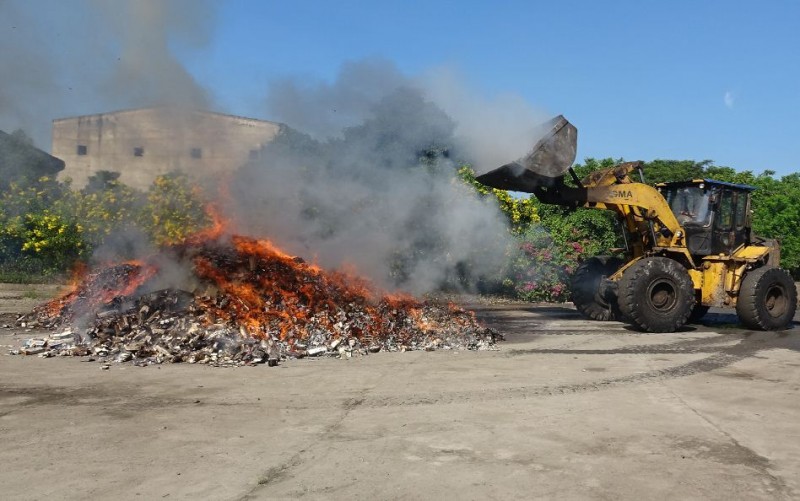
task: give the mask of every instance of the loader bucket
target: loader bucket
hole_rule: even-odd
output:
[[[487,186],[499,189],[532,193],[536,187],[551,185],[568,171],[576,157],[577,137],[577,129],[563,116],[559,115],[543,125],[545,132],[526,156],[518,161],[507,164],[477,177],[477,181]]]

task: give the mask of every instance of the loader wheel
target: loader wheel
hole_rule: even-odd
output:
[[[685,267],[675,260],[663,257],[648,257],[637,261],[624,272],[619,282],[618,297],[619,308],[626,319],[639,329],[650,332],[673,332],[686,323],[695,303],[695,295],[692,281]]]
[[[783,269],[772,267],[762,267],[748,273],[743,280],[736,306],[737,313],[740,320],[747,328],[761,330],[779,330],[788,327],[791,323],[795,313],[797,304],[797,291],[791,276]]]
[[[711,307],[702,305],[703,304],[696,303],[691,312],[688,321],[688,323],[692,324],[697,323],[707,314]]]
[[[577,310],[587,318],[600,321],[615,320],[619,319],[620,315],[615,304],[601,295],[599,290],[602,278],[614,274],[622,265],[624,260],[609,256],[595,256],[583,262],[577,269],[571,278],[570,286],[572,300]]]

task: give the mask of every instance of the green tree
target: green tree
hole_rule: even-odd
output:
[[[645,177],[645,181],[649,184],[654,184],[662,182],[691,180],[705,177],[705,171],[713,162],[709,160],[705,160],[698,162],[691,160],[664,160],[658,159],[650,162],[646,162],[643,166],[643,172]]]
[[[95,248],[103,243],[112,232],[133,229],[137,224],[137,218],[142,210],[145,201],[142,193],[117,181],[120,173],[101,171],[90,177],[87,185],[82,191],[71,191],[55,204],[63,212],[72,213],[82,226],[84,237],[91,248]]]
[[[179,173],[173,173],[156,177],[147,193],[146,198],[147,202],[139,216],[139,221],[142,227],[157,245],[166,245],[182,241],[210,223],[209,218],[205,211],[206,204],[198,188],[194,187],[185,174]]]
[[[86,245],[83,238],[83,232],[81,226],[74,221],[45,209],[44,211],[26,214],[12,225],[8,227],[9,234],[22,242],[21,249],[23,257],[32,257],[44,264],[43,269],[49,272],[59,272],[71,268],[78,259],[85,256]]]
[[[65,202],[70,188],[49,177],[43,177],[23,187],[13,183],[0,197],[0,270],[23,270],[30,272],[49,274],[60,272],[70,268],[76,260],[86,256],[88,250],[83,234],[83,230],[69,204]]]
[[[781,266],[789,270],[796,276],[800,276],[800,234],[798,230],[800,226],[800,174],[795,173],[785,176],[778,180],[773,177],[773,172],[768,171],[748,181],[758,188],[753,193],[752,203],[753,217],[753,230],[755,234],[765,237],[778,239],[781,243]]]
[[[623,159],[614,159],[609,157],[604,159],[586,158],[583,164],[574,164],[573,169],[579,179],[585,178],[590,173],[596,171],[610,168],[624,161]],[[570,178],[566,177],[568,181],[571,182]]]

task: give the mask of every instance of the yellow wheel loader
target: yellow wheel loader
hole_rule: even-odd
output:
[[[620,256],[597,256],[584,261],[571,279],[571,292],[575,306],[586,317],[597,320],[622,320],[648,332],[673,332],[688,322],[698,320],[712,307],[734,307],[742,324],[751,329],[776,330],[787,328],[792,322],[797,305],[797,292],[791,275],[780,267],[780,248],[776,241],[755,237],[751,232],[751,194],[755,187],[704,179],[665,183],[653,187],[644,183],[642,162],[626,162],[609,169],[593,172],[581,181],[571,167],[576,155],[577,129],[561,115],[545,124],[545,133],[526,157],[477,177],[478,181],[489,187],[532,193],[543,203],[614,211],[622,224],[626,247],[618,250]]]

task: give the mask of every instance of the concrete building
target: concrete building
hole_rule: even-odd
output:
[[[60,179],[71,178],[76,189],[85,186],[89,177],[100,170],[120,172],[120,182],[145,190],[157,175],[179,170],[199,179],[231,172],[258,155],[262,146],[272,140],[279,131],[280,124],[254,119],[203,111],[191,111],[164,107],[126,110],[114,112],[57,119],[53,121],[52,154],[64,160],[67,167],[60,173]]]

